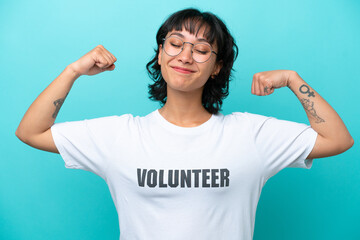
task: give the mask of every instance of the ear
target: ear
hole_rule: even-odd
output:
[[[158,64],[161,65],[161,61],[162,49],[162,44],[160,44],[159,47],[158,61]]]
[[[223,65],[223,61],[222,60],[220,61],[215,64],[213,73],[214,75],[218,75]]]

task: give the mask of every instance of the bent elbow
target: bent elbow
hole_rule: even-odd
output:
[[[350,140],[346,141],[346,142],[344,141],[341,147],[341,149],[342,151],[340,152],[344,152],[350,149],[354,144],[354,139],[351,137],[350,136]]]
[[[24,137],[17,132],[15,132],[16,137],[22,142],[27,144],[27,143]]]
[[[15,135],[20,141],[26,144],[28,144],[28,141],[24,134],[23,134],[18,130],[16,130]]]
[[[351,136],[350,145],[349,143],[349,148],[347,149],[350,149],[354,144],[354,140]]]
[[[18,129],[15,131],[15,136],[19,139],[21,140],[21,136]]]
[[[320,135],[318,135],[318,138],[312,151],[309,156],[311,156],[311,158],[319,158],[328,157],[340,154],[346,151],[351,148],[354,144],[354,140],[351,136],[349,137],[344,138],[335,140],[333,139],[327,139],[323,137]]]

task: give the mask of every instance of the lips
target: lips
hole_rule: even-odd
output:
[[[176,71],[182,73],[189,74],[194,72],[196,72],[190,69],[179,67],[173,66],[175,67],[171,67]]]

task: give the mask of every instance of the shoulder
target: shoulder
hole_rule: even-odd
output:
[[[230,122],[235,122],[239,123],[240,122],[243,124],[248,123],[246,124],[251,124],[262,123],[269,119],[271,119],[274,117],[266,116],[262,115],[253,113],[245,112],[233,112],[224,116],[227,121]]]
[[[272,116],[267,116],[253,113],[243,112],[233,112],[225,116],[228,123],[233,123],[241,125],[242,127],[246,127],[251,129],[255,132],[262,130],[268,129],[270,131],[285,131],[289,130],[294,131],[302,131],[310,126],[306,124],[287,120],[279,119]]]
[[[106,126],[110,126],[116,125],[120,123],[125,123],[130,121],[134,119],[134,116],[131,114],[123,114],[121,115],[116,115],[100,117],[87,119],[83,120],[85,124],[96,126],[99,125]]]
[[[121,115],[116,115],[100,117],[91,118],[87,118],[83,120],[69,121],[62,122],[53,124],[51,128],[52,130],[62,132],[84,132],[88,131],[93,132],[111,132],[120,128],[128,127],[131,123],[132,119],[134,118],[132,114],[125,114]]]

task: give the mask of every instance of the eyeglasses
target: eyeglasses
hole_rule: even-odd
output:
[[[184,42],[182,39],[175,36],[171,36],[167,38],[162,39],[165,41],[163,45],[163,48],[166,54],[170,56],[176,56],[180,54],[183,50],[184,48],[184,44],[187,43],[192,45],[191,51],[192,57],[196,62],[201,63],[208,61],[213,53],[216,55],[218,54],[214,51],[213,51],[211,46],[209,45],[211,44],[203,43],[198,43],[194,44],[189,42]]]

